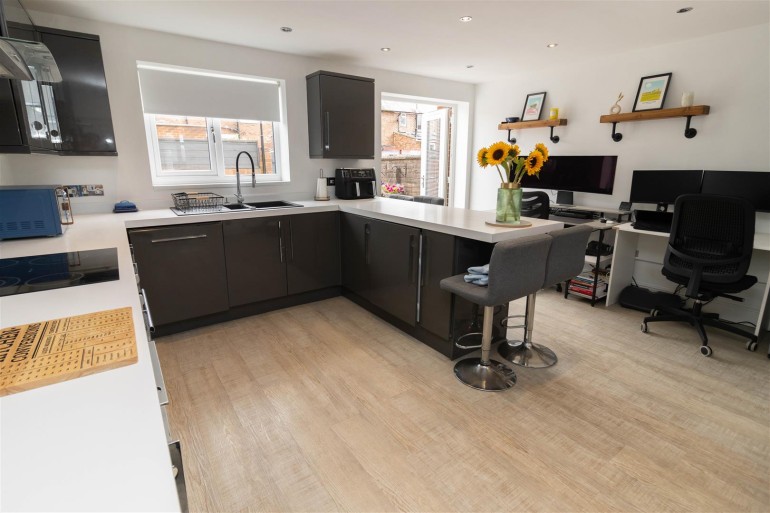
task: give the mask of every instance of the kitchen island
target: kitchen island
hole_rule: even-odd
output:
[[[1,507],[3,511],[60,510],[101,511],[107,510],[162,511],[178,510],[179,506],[150,356],[150,352],[134,275],[126,229],[189,224],[335,211],[491,244],[504,240],[561,228],[562,223],[532,219],[533,227],[525,229],[497,228],[484,224],[495,216],[493,212],[480,212],[378,198],[371,200],[316,202],[301,202],[303,208],[223,213],[208,215],[176,216],[169,210],[145,211],[129,214],[82,215],[61,237],[0,242],[0,258],[117,247],[120,277],[118,281],[0,297],[0,327],[4,327],[128,306],[133,310],[138,356],[137,364],[0,398]]]

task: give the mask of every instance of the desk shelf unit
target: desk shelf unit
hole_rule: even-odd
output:
[[[612,123],[612,136],[613,141],[618,142],[622,140],[623,134],[616,132],[616,125],[620,122],[629,122],[642,121],[680,117],[686,117],[687,119],[684,133],[685,137],[689,139],[695,137],[697,133],[696,129],[690,127],[691,118],[695,116],[708,115],[711,107],[707,105],[700,105],[696,106],[684,107],[626,113],[604,115],[600,116],[600,123]]]
[[[590,300],[592,308],[599,301],[604,299],[607,294],[609,283],[609,268],[613,258],[612,254],[600,254],[596,255],[585,255],[585,265],[592,268],[588,271],[584,271],[578,276],[573,279],[566,282],[563,290],[565,299],[570,295]],[[579,223],[588,225],[599,233],[599,248],[601,248],[605,237],[605,233],[613,228],[614,224],[602,223],[598,221],[593,221],[589,223]]]
[[[537,128],[550,127],[550,139],[554,144],[559,142],[559,136],[554,136],[553,131],[554,127],[567,125],[567,119],[563,118],[555,119],[509,123],[502,123],[498,125],[498,130],[507,130],[508,132],[507,140],[512,144],[516,144],[516,138],[511,136],[511,131],[513,130]]]

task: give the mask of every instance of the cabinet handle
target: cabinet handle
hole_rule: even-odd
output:
[[[324,147],[326,151],[330,150],[330,114],[328,111],[324,113],[325,115],[325,128],[324,132],[325,138]]]
[[[280,220],[278,222],[279,245],[279,254],[280,262],[284,264],[284,245],[283,243],[282,224]]]
[[[367,222],[364,226],[365,237],[364,242],[365,260],[365,264],[368,265],[370,264],[369,242],[370,234],[370,226]]]
[[[413,262],[414,258],[415,240],[415,236],[410,234],[409,238],[409,242],[408,273],[408,279],[409,283],[414,283],[414,266]]]
[[[148,327],[151,333],[155,333],[155,328],[154,323],[152,319],[149,302],[146,293],[144,289],[141,289],[141,296],[144,309],[145,313],[146,313],[149,326]]]
[[[178,241],[184,240],[188,240],[204,238],[208,236],[205,234],[198,234],[200,235],[195,235],[175,237],[151,240],[151,243],[158,243]]]
[[[290,254],[290,258],[289,262],[294,262],[294,254],[293,233],[293,224],[290,219],[289,224],[289,232]]]
[[[427,271],[427,264],[428,246],[427,239],[421,232],[420,237],[420,253],[419,262],[420,270],[419,274],[420,278],[420,287],[424,287]]]

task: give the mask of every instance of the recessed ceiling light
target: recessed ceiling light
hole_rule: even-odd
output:
[[[676,13],[684,13],[689,12],[693,10],[693,7],[685,7],[677,10]]]
[[[546,45],[548,46],[546,47],[550,48],[554,48],[558,46],[558,43],[550,43]]]
[[[287,33],[292,32],[293,30],[292,28],[287,26],[282,26],[284,27],[280,27],[280,30]]]
[[[381,50],[383,52],[390,52],[391,50],[391,48],[387,47],[382,47]]]
[[[474,65],[470,64],[465,66],[467,67],[465,68],[469,69],[474,68]]]
[[[468,22],[472,21],[473,18],[470,16],[463,16],[458,19],[462,22]]]

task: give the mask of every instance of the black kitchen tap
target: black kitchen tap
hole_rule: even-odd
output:
[[[236,169],[236,180],[237,186],[236,199],[238,204],[243,204],[243,197],[241,193],[240,183],[239,160],[242,154],[246,154],[251,164],[252,183],[252,187],[255,188],[256,184],[255,171],[255,165],[253,159],[250,154],[246,151],[242,151],[237,154],[235,163]]]

